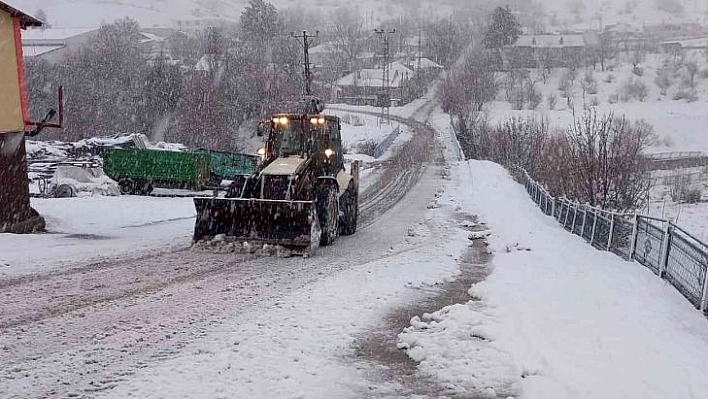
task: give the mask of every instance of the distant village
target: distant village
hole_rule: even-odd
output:
[[[604,26],[602,30],[523,33],[515,43],[506,46],[501,53],[501,60],[496,67],[500,72],[521,68],[560,68],[605,67],[604,62],[615,53],[633,51],[679,53],[683,50],[708,50],[708,29],[700,24],[685,24],[674,23],[639,27],[621,24]],[[348,51],[339,43],[331,41],[320,42],[310,49],[311,64],[320,84],[326,85],[329,101],[366,105],[378,105],[378,96],[384,91],[394,106],[402,102],[406,83],[421,73],[432,76],[448,67],[434,57],[424,52],[426,38],[422,36],[405,36],[398,34],[391,41],[391,54],[386,54],[379,41],[371,40],[358,53],[348,57],[344,55]],[[167,39],[176,36],[193,36],[214,27],[226,29],[235,28],[236,21],[213,19],[173,20],[172,26],[164,28],[141,28],[139,45],[144,57],[152,61],[160,59],[173,65],[179,65],[184,72],[204,73],[210,66],[210,56],[207,49],[196,61],[173,55]],[[23,57],[55,63],[64,62],[70,55],[74,54],[98,32],[100,28],[51,28],[31,29],[23,34]],[[321,81],[323,77],[328,77],[328,82]]]

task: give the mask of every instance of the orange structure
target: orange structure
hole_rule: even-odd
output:
[[[25,145],[25,133],[37,123],[30,122],[26,88],[25,87],[21,40],[21,30],[31,26],[41,26],[43,22],[0,1],[0,232],[26,233],[44,229],[44,220],[30,207]]]

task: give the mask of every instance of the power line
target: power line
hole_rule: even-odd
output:
[[[311,64],[309,58],[309,49],[312,39],[319,38],[319,31],[316,31],[314,35],[310,35],[307,31],[303,31],[301,35],[296,35],[295,32],[290,33],[292,38],[298,39],[298,43],[299,43],[303,46],[304,54],[304,63],[305,85],[305,96],[312,96],[311,89],[312,77],[310,69]]]
[[[391,102],[390,95],[390,87],[389,83],[390,67],[388,59],[390,42],[389,41],[390,35],[396,33],[395,29],[388,30],[384,29],[374,29],[374,33],[378,35],[380,40],[383,39],[383,46],[382,87],[381,92],[378,98],[381,106],[381,115],[382,121],[389,121],[390,103]]]

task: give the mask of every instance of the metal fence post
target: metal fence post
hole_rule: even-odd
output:
[[[574,205],[574,215],[571,228],[571,233],[574,233],[574,228],[576,224],[577,212],[578,212],[579,204],[576,202]]]
[[[611,251],[611,247],[614,230],[615,218],[616,214],[612,213],[610,215],[610,226],[608,239],[607,244],[607,251]]]
[[[587,208],[584,204],[583,207],[584,207],[583,214],[583,221],[581,229],[581,233],[580,236],[583,237],[584,232],[586,224],[587,214]]]
[[[593,225],[591,234],[590,243],[592,245],[594,241],[595,232],[596,228],[597,220],[597,214],[595,208],[591,208],[593,209]]]
[[[554,219],[555,218],[555,214],[556,200],[555,198],[552,198],[551,215]]]
[[[630,246],[629,259],[631,262],[634,258],[634,256],[636,249],[636,245],[638,237],[638,226],[639,218],[637,213],[635,211],[634,218],[633,228]]]
[[[670,237],[672,233],[671,222],[666,222],[666,227],[664,231],[664,239],[662,243],[662,252],[659,267],[659,276],[663,278],[666,272],[667,266],[668,265],[669,249],[671,242]]]
[[[567,224],[568,217],[570,209],[570,203],[568,202],[566,202],[566,214],[563,223],[563,225],[564,229]]]
[[[708,301],[708,270],[704,272],[704,277],[702,293],[700,305],[700,310],[705,313],[707,303]]]

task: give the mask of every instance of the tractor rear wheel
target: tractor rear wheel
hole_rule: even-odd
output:
[[[340,208],[342,211],[342,218],[340,222],[341,234],[344,235],[351,235],[355,233],[357,228],[358,210],[358,195],[353,184],[350,184],[346,191],[342,196],[340,202]]]
[[[339,205],[337,195],[338,191],[336,186],[330,184],[321,188],[317,202],[318,206],[318,212],[321,230],[320,245],[324,246],[332,244],[335,241],[339,234]]]
[[[136,186],[134,180],[129,178],[119,179],[119,185],[121,194],[133,194],[135,190]]]

